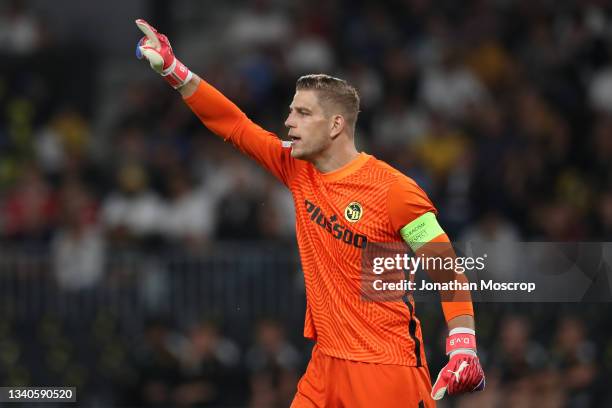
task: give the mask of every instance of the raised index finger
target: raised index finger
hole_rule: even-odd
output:
[[[142,31],[149,41],[149,45],[154,48],[159,49],[161,45],[157,36],[157,30],[154,28],[143,19],[136,19],[135,22],[138,28]]]

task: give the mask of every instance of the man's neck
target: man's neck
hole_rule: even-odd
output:
[[[322,173],[329,173],[341,168],[356,158],[359,154],[355,146],[351,144],[335,151],[328,150],[312,161],[313,164],[318,171]]]

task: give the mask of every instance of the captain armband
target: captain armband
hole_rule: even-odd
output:
[[[416,250],[433,239],[445,233],[439,224],[434,213],[429,212],[422,215],[403,227],[400,231],[400,234],[404,240],[410,247],[412,250]]]

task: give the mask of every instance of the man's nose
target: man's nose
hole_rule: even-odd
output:
[[[285,121],[285,127],[290,128],[295,127],[295,125],[291,115],[289,115]]]

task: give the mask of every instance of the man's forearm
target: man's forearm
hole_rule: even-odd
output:
[[[189,107],[198,117],[208,129],[220,136],[225,140],[231,139],[239,123],[247,119],[245,114],[229,99],[218,90],[198,76],[194,74],[192,79],[183,86],[177,89],[185,102]]]
[[[463,327],[464,328],[475,329],[475,321],[473,315],[460,315],[455,317],[448,321],[448,327],[449,331],[455,328]]]
[[[194,73],[192,79],[183,86],[177,89],[183,98],[187,98],[193,95],[196,91],[199,85],[200,81],[201,80],[199,76]]]

